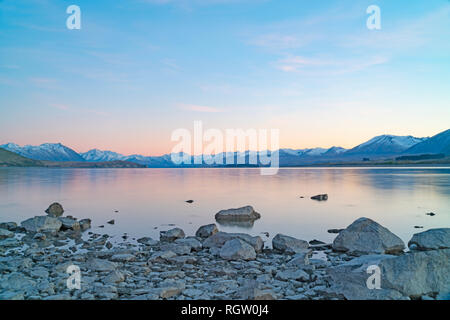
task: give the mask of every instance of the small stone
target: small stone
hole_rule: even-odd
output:
[[[213,235],[219,231],[216,225],[217,224],[209,224],[207,225],[202,226],[197,230],[196,235],[198,237],[203,238],[207,238]]]
[[[84,231],[91,228],[91,220],[89,219],[83,219],[79,221],[79,224],[82,231]]]
[[[324,201],[328,200],[328,195],[326,194],[320,194],[318,195],[312,196],[311,199],[314,200],[320,201]]]
[[[111,220],[106,223],[113,225],[115,224],[115,220],[113,219]]]
[[[61,204],[54,202],[56,203],[52,203],[45,211],[50,217],[59,217],[63,215],[64,210]]]
[[[14,233],[6,229],[0,228],[0,240],[6,239],[8,238],[12,238],[14,235]]]
[[[174,228],[167,231],[161,231],[160,234],[160,240],[163,241],[170,241],[168,242],[175,241],[176,239],[180,239],[185,237],[185,234],[183,230],[179,228]]]

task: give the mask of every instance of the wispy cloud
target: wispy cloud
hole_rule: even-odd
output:
[[[195,112],[214,113],[218,113],[223,112],[223,110],[215,107],[205,106],[200,105],[184,104],[178,104],[178,107],[181,109]]]
[[[318,72],[321,74],[339,74],[359,71],[370,67],[387,63],[389,59],[383,56],[376,56],[350,59],[322,58],[310,58],[299,56],[291,56],[278,60],[275,64],[276,68],[285,72],[303,72],[301,73]]]

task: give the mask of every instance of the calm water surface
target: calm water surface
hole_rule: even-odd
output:
[[[450,168],[282,168],[275,176],[261,176],[259,169],[74,169],[0,168],[0,221],[20,221],[36,215],[42,215],[49,204],[55,201],[60,202],[65,207],[65,215],[93,219],[93,231],[111,234],[118,238],[124,233],[137,237],[148,236],[159,239],[159,231],[171,228],[170,223],[180,227],[189,235],[193,235],[199,226],[214,222],[214,214],[222,209],[251,205],[263,216],[252,225],[234,226],[219,225],[220,230],[232,232],[242,232],[261,236],[268,241],[278,232],[307,240],[318,239],[324,241],[332,241],[335,235],[327,233],[327,229],[345,227],[358,217],[369,217],[384,225],[407,242],[414,233],[434,227],[450,227]],[[327,192],[330,200],[322,202],[312,201],[309,196]],[[427,211],[437,213],[434,217],[426,216]],[[106,224],[111,219],[115,219],[115,225]],[[270,238],[265,237],[261,232],[269,232]],[[194,204],[185,203],[189,199],[194,199]],[[425,229],[413,229],[417,224]]]

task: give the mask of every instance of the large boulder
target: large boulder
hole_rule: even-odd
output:
[[[405,247],[404,242],[397,236],[384,227],[372,220],[367,218],[359,218],[344,230],[338,234],[333,243],[333,250],[345,252],[356,255],[367,254],[383,254],[398,253],[402,252]]]
[[[36,216],[21,222],[21,226],[26,229],[27,232],[32,232],[34,233],[41,232],[56,233],[61,229],[62,223],[58,218],[47,216]]]
[[[198,237],[203,238],[207,238],[213,235],[219,231],[216,225],[217,224],[209,224],[207,225],[201,226],[197,231],[195,235]]]
[[[203,243],[203,248],[220,248],[228,241],[234,239],[239,239],[249,244],[253,247],[256,252],[261,252],[263,248],[264,243],[260,236],[251,236],[247,234],[239,233],[234,233],[218,232],[213,235],[207,238]]]
[[[278,251],[290,254],[294,254],[302,251],[308,248],[309,247],[309,243],[307,241],[303,240],[297,239],[293,237],[281,234],[278,234],[273,238],[272,243],[273,249],[277,250]]]
[[[51,217],[59,217],[63,215],[64,210],[61,204],[60,204],[56,202],[54,203],[53,203],[44,211]]]
[[[246,206],[241,208],[221,210],[217,214],[216,212],[215,219],[218,221],[251,221],[259,219],[262,216],[254,210],[252,206]]]
[[[419,233],[414,234],[412,238],[408,243],[408,248],[416,250],[427,250],[446,249],[450,248],[450,228],[435,228],[437,229],[432,229]]]
[[[223,246],[220,251],[220,257],[227,260],[254,260],[256,257],[256,253],[254,249],[251,245],[246,242],[239,239],[233,239],[226,242]]]
[[[183,230],[179,228],[174,228],[167,231],[161,231],[160,234],[160,241],[167,241],[171,242],[177,240],[177,239],[181,239],[185,237],[185,234]]]
[[[402,293],[394,289],[385,287],[383,280],[381,279],[381,284],[380,289],[370,289],[367,285],[368,278],[374,273],[368,273],[369,266],[379,266],[382,261],[388,261],[397,258],[393,255],[366,255],[364,256],[358,257],[337,266],[331,267],[326,270],[329,277],[330,287],[327,291],[327,294],[330,298],[335,297],[344,298],[348,300],[387,300],[408,299]]]
[[[450,249],[441,249],[443,250],[420,251],[406,253],[393,259],[380,261],[380,266],[382,278],[381,283],[382,287],[400,291],[405,295],[414,298],[425,295],[442,294],[450,293]]]

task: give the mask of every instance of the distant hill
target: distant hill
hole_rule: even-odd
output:
[[[450,156],[450,129],[447,130],[442,132],[428,139],[409,148],[402,153],[406,154],[438,154],[442,153]]]
[[[42,162],[40,161],[29,159],[14,153],[6,150],[2,148],[0,148],[0,167],[9,166],[29,167],[34,166],[38,166],[42,165]]]
[[[86,161],[78,153],[71,149],[65,146],[60,143],[46,143],[36,146],[26,145],[22,147],[16,144],[12,143],[7,143],[9,144],[0,145],[0,147],[7,150],[18,154],[24,157],[35,160],[62,161]]]

